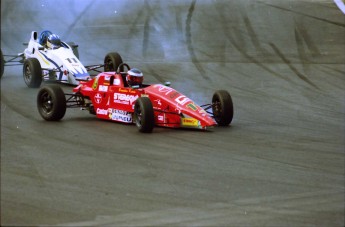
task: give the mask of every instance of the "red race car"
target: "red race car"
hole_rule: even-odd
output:
[[[104,67],[105,71],[99,74],[91,80],[81,82],[78,86],[74,88],[71,94],[64,93],[60,86],[56,85],[46,85],[39,90],[37,97],[37,102],[38,110],[43,119],[50,121],[57,121],[63,118],[67,108],[72,108],[76,107],[88,110],[91,114],[95,114],[98,118],[131,124],[135,123],[140,132],[152,132],[154,126],[160,126],[172,128],[195,128],[205,130],[210,127],[218,126],[226,126],[231,123],[233,116],[233,105],[231,96],[226,90],[219,90],[214,93],[211,103],[199,106],[189,98],[169,86],[169,83],[164,84],[142,84],[142,73],[137,69],[132,69],[126,64],[122,62],[122,58],[117,52],[107,54],[104,60]]]

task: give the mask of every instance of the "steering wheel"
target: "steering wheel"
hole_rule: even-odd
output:
[[[124,67],[128,68],[127,69],[128,72],[130,69],[131,69],[129,65],[125,63],[121,63],[117,68],[116,73],[120,73],[120,69]]]

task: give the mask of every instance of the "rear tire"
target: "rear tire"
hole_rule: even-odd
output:
[[[141,97],[136,100],[136,101],[134,109],[134,118],[137,128],[138,126],[139,131],[144,133],[148,133],[152,132],[154,125],[154,113],[152,104],[149,98],[147,97]]]
[[[230,95],[227,91],[223,90],[219,90],[214,93],[212,100],[212,107],[214,118],[218,124],[218,125],[222,126],[226,126],[230,124],[233,118],[233,104],[232,99]]]
[[[39,112],[43,119],[47,120],[48,121],[58,121],[64,117],[66,110],[66,99],[63,91],[60,86],[56,85],[47,85],[40,89],[37,96],[37,107]]]
[[[107,72],[115,72],[118,68],[123,62],[121,57],[119,53],[115,52],[111,52],[106,55],[104,59],[104,71]],[[122,66],[121,65],[120,69],[121,73],[123,70],[123,66]],[[122,69],[121,68],[122,67]]]
[[[42,71],[40,63],[36,58],[29,58],[24,61],[23,70],[23,76],[24,80],[28,87],[33,88],[37,88],[41,85],[42,81]]]

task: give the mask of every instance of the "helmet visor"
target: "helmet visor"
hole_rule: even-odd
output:
[[[50,41],[53,46],[60,46],[61,44],[61,40],[59,39],[54,39],[50,40]]]
[[[128,83],[131,85],[141,85],[143,81],[143,77],[142,76],[138,77],[139,76],[134,76],[128,75]]]

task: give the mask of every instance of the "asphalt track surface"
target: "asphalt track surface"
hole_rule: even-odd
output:
[[[210,102],[213,92],[218,89],[226,89],[232,94],[235,112],[231,127],[215,128],[207,132],[155,128],[152,134],[140,134],[135,126],[99,120],[85,111],[69,109],[61,122],[46,122],[39,116],[36,106],[37,89],[27,88],[23,80],[21,66],[6,67],[1,82],[1,225],[40,226],[50,225],[63,226],[308,226],[344,226],[344,151],[345,71],[345,16],[332,1],[250,0],[126,1],[95,1],[1,0],[1,48],[5,54],[15,54],[24,51],[23,42],[28,42],[31,31],[52,30],[64,40],[79,43],[80,58],[84,65],[102,63],[105,53],[118,51],[126,62],[142,70],[148,83],[171,82],[173,87],[201,104]],[[71,87],[63,86],[64,91],[71,91]]]

